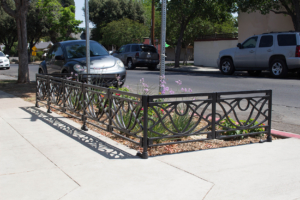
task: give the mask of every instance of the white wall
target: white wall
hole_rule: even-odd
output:
[[[217,67],[217,65],[216,61],[219,55],[219,52],[224,49],[236,47],[238,41],[237,39],[233,39],[231,40],[226,40],[206,41],[195,41],[194,44],[194,65],[204,66],[211,67]]]
[[[273,32],[288,31],[295,30],[290,16],[282,14],[276,14],[272,12],[268,14],[264,15],[260,14],[260,12],[247,13],[239,12],[238,19],[238,23],[239,25],[238,30],[239,32],[238,37],[238,41],[241,43],[246,39],[251,36],[260,34],[273,31]]]

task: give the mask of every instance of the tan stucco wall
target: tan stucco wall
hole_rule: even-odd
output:
[[[282,14],[275,14],[271,12],[269,14],[265,15],[260,14],[260,12],[247,13],[239,12],[238,19],[239,28],[238,31],[238,42],[242,42],[246,39],[251,36],[268,32],[274,32],[287,31],[294,30],[293,24],[290,16],[289,16]]]
[[[194,44],[194,64],[196,65],[212,67],[217,67],[217,65],[216,61],[219,55],[219,52],[224,49],[236,47],[238,40],[220,40],[216,41],[195,41]]]

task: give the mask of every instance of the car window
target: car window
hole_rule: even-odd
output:
[[[156,53],[157,51],[155,47],[148,45],[141,45],[141,48],[143,52],[151,52]]]
[[[125,52],[125,46],[122,46],[119,50],[120,54],[121,53]]]
[[[1,57],[5,56],[1,51],[0,53],[0,57]]]
[[[242,48],[255,48],[256,47],[257,37],[258,39],[257,35],[256,37],[249,38],[249,39],[245,41],[242,45]]]
[[[273,46],[273,37],[272,35],[268,35],[266,36],[262,36],[260,40],[259,47],[269,47]]]
[[[47,54],[47,58],[46,56],[47,59],[52,59],[53,55],[52,54],[55,47],[54,45],[49,51]]]
[[[130,52],[130,46],[132,45],[127,45],[125,49],[125,52]]]
[[[279,34],[281,35],[277,35],[278,45],[281,46],[295,46],[296,44],[296,35],[294,34]]]
[[[139,45],[133,45],[132,44],[131,49],[132,52],[139,51],[141,50]]]
[[[56,46],[54,49],[53,53],[51,54],[54,54],[54,58],[56,56],[63,56],[63,52],[61,47],[60,46]]]
[[[86,57],[86,43],[84,42],[75,42],[73,43],[68,43],[65,45],[65,49],[67,53],[67,57],[70,58],[81,58]],[[90,42],[90,55],[91,57],[96,56],[109,55],[105,48],[103,46],[96,42]]]

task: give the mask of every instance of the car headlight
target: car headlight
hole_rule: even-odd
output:
[[[117,59],[116,65],[120,68],[124,68],[124,65],[122,61],[118,60]]]
[[[9,62],[9,60],[7,59],[5,59],[4,62]]]
[[[84,67],[79,64],[75,64],[73,67],[73,69],[77,72],[87,72],[86,67]]]

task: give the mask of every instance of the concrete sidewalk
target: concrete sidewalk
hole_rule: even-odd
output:
[[[37,109],[31,104],[4,92],[0,91],[0,195],[1,199],[64,199],[76,200],[87,199],[132,199],[168,199],[172,200],[191,199],[300,199],[300,153],[300,139],[290,139],[278,140],[271,143],[255,144],[233,147],[199,151],[154,157],[144,160],[135,156],[136,151],[130,149],[92,131],[84,132],[79,129],[81,125],[53,113],[48,115],[45,108]]]

